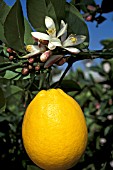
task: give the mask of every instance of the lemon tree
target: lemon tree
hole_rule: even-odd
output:
[[[106,0],[103,0],[101,6],[97,5],[94,0],[84,1],[86,0],[65,2],[65,0],[26,0],[26,5],[24,1],[16,0],[12,5],[12,1],[7,1],[9,5],[4,2],[7,0],[0,0],[0,147],[0,164],[2,169],[22,170],[51,169],[91,169],[102,170],[102,168],[110,169],[112,166],[113,153],[112,155],[112,139],[110,139],[112,132],[112,86],[113,74],[112,76],[113,39],[108,39],[101,41],[103,49],[91,51],[89,48],[90,37],[87,25],[87,21],[95,21],[98,25],[105,21],[106,18],[102,16],[103,12],[107,13],[112,11],[112,4],[108,1],[109,5],[106,5]],[[100,67],[90,67],[88,71],[88,77],[81,70],[71,73],[71,67],[79,61],[83,60],[87,61],[100,58],[106,63],[102,62]],[[99,76],[98,81],[94,79],[92,75],[92,71],[98,72]],[[66,67],[62,74],[60,69],[63,63]],[[101,155],[105,155],[103,159]]]

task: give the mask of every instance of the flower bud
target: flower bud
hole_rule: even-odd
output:
[[[91,21],[92,19],[92,15],[90,15],[86,17],[85,20],[87,21]]]
[[[14,52],[13,51],[11,48],[7,48],[7,52],[10,53]]]
[[[89,5],[88,4],[87,9],[94,12],[95,10],[96,12],[96,7],[91,5]]]
[[[22,75],[28,75],[29,73],[29,68],[28,67],[24,67],[23,69],[22,67]]]
[[[32,65],[28,65],[29,70],[32,70],[33,68],[33,66]]]
[[[34,58],[29,58],[28,61],[31,65],[34,61]]]
[[[35,71],[39,71],[40,70],[40,66],[39,63],[36,67],[35,65]]]
[[[9,59],[11,62],[14,58],[15,57],[11,55],[10,57],[9,55]]]
[[[46,51],[43,53],[42,54],[40,57],[40,61],[44,62],[48,60],[47,59],[52,55],[52,53],[49,49],[48,51]]]

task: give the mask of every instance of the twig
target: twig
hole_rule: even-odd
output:
[[[10,65],[3,68],[0,68],[0,73],[9,69],[15,68],[23,65],[24,62],[25,64],[27,60],[22,61],[17,63],[14,63]]]

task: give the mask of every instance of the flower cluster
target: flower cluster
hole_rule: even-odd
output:
[[[47,16],[45,18],[45,24],[47,29],[46,32],[48,33],[36,32],[31,32],[32,35],[36,42],[38,42],[38,45],[29,45],[26,47],[26,51],[30,52],[24,56],[22,57],[25,58],[29,58],[32,56],[36,55],[41,54],[40,56],[40,60],[43,62],[47,61],[51,56],[51,61],[53,57],[53,59],[56,63],[56,57],[58,61],[59,59],[58,55],[57,55],[52,51],[54,50],[58,47],[62,49],[63,50],[67,51],[70,53],[78,54],[81,51],[73,46],[75,46],[80,44],[84,42],[86,38],[86,36],[82,35],[70,34],[67,38],[67,27],[68,25],[62,20],[61,19],[60,29],[58,33],[57,34],[55,23],[52,18],[51,18]],[[61,60],[61,55],[63,59],[63,55],[59,54]],[[53,64],[53,61],[52,62]]]

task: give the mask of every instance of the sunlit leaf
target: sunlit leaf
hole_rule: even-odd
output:
[[[17,0],[10,10],[10,11],[7,16],[4,24],[4,32],[7,42],[9,46],[10,47],[11,47],[15,50],[17,50],[23,52],[24,50],[24,21],[22,9],[21,4],[19,0]]]
[[[17,76],[19,74],[9,70],[7,70],[4,76],[4,78],[9,79],[11,79]]]

